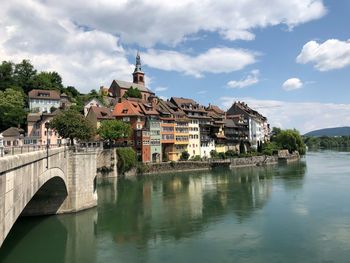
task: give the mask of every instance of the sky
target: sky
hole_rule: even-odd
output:
[[[0,0],[0,59],[17,62],[27,58],[41,71],[56,71],[61,74],[65,85],[72,85],[82,92],[110,85],[113,79],[131,81],[136,52],[140,51],[143,71],[146,75],[146,85],[163,99],[173,96],[193,98],[201,104],[213,103],[227,110],[234,101],[243,101],[266,116],[272,126],[297,129],[304,133],[315,129],[340,126],[350,126],[350,15],[350,0],[237,0],[233,1],[215,0],[180,0],[174,1],[152,0],[100,0],[96,1],[74,0]]]

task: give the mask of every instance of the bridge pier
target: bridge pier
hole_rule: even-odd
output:
[[[97,205],[96,176],[97,159],[100,149],[83,149],[83,151],[78,152],[63,147],[49,150],[49,167],[46,169],[46,151],[39,151],[0,158],[0,247],[15,222],[20,215],[42,215],[75,212],[80,211]]]

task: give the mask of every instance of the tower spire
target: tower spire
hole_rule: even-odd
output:
[[[141,60],[139,50],[137,51],[136,60],[135,68],[134,72],[142,72],[141,65]]]
[[[139,50],[138,50],[136,55],[136,59],[135,68],[133,74],[133,83],[144,85],[144,72],[142,71],[141,64],[141,60]]]

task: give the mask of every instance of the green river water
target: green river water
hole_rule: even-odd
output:
[[[321,151],[323,152],[310,152],[299,162],[293,164],[201,172],[192,172],[153,176],[132,180],[105,179],[98,182],[98,207],[75,214],[18,219],[0,250],[0,262],[6,263],[29,262],[120,262],[124,263],[133,262],[318,262],[350,262],[350,152]]]

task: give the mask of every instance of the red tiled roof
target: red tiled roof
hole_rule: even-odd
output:
[[[138,102],[131,101],[127,100],[123,100],[123,101],[116,104],[112,114],[114,116],[143,116],[142,110],[140,107]]]

